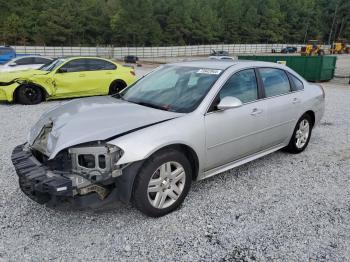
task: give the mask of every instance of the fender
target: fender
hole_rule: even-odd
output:
[[[184,116],[160,123],[122,136],[108,142],[122,149],[124,152],[117,164],[119,165],[132,163],[146,159],[154,153],[164,147],[176,144],[182,144],[191,148],[197,155],[199,163],[198,171],[201,172],[203,163],[205,163],[206,155],[205,132],[203,132],[204,128],[204,116],[200,117],[196,114],[189,114]],[[192,123],[189,129],[188,123]],[[181,130],[186,130],[186,132],[181,132]]]

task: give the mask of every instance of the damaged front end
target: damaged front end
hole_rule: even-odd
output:
[[[123,184],[123,181],[118,182],[119,177],[123,174],[123,169],[129,165],[120,166],[116,164],[124,152],[117,147],[104,142],[91,143],[70,148],[59,153],[54,159],[50,159],[42,152],[45,147],[45,138],[47,142],[45,131],[34,143],[31,147],[26,144],[17,146],[13,151],[12,156],[12,160],[19,178],[20,187],[25,194],[35,201],[41,204],[55,205],[65,202],[70,202],[77,206],[82,207],[95,206],[116,199],[121,190],[117,188]]]

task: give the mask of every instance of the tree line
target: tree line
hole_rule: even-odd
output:
[[[339,38],[350,40],[350,0],[240,0],[10,0],[0,0],[0,43],[18,45],[75,46],[79,45],[90,46],[100,45],[131,46],[186,45],[224,43],[302,43],[309,39],[316,39],[326,42]]]

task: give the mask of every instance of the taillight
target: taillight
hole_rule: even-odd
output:
[[[135,71],[130,71],[130,72],[133,76],[137,75],[135,73]]]

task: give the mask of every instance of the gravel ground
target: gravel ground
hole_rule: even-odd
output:
[[[277,152],[270,155],[209,179],[195,183],[181,208],[173,213],[161,218],[147,218],[130,206],[120,204],[92,210],[50,209],[33,202],[20,191],[10,157],[13,147],[24,141],[30,127],[42,112],[61,102],[49,102],[34,106],[0,104],[0,261],[79,260],[83,261],[102,260],[135,261],[139,260],[168,261],[269,261],[273,260],[288,261],[344,261],[350,258],[350,98],[350,85],[335,82],[324,84],[327,98],[326,112],[321,124],[314,130],[309,146],[304,153],[297,155]]]

